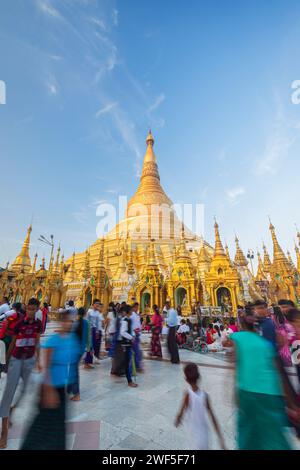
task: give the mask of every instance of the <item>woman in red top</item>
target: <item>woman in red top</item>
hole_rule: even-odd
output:
[[[43,334],[45,331],[48,318],[48,314],[49,310],[48,308],[48,304],[46,302],[43,304],[42,313],[42,328]]]
[[[234,318],[231,318],[229,323],[229,327],[234,333],[237,332],[238,332],[238,328],[236,324],[236,322]]]
[[[163,320],[162,316],[161,316],[158,308],[156,304],[153,307],[154,314],[153,312],[152,321],[152,331],[151,346],[151,350],[150,355],[154,357],[161,358],[162,358],[162,350],[160,340],[160,335],[162,330]]]
[[[213,324],[209,324],[209,325],[206,332],[206,341],[208,345],[213,344],[215,341],[214,335],[216,334],[216,330],[213,328]]]

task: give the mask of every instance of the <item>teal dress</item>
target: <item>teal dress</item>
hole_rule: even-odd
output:
[[[236,379],[237,383],[238,411],[238,447],[242,450],[289,450],[290,446],[284,434],[284,427],[289,425],[286,416],[280,376],[275,363],[276,352],[271,343],[253,332],[242,331],[230,335],[235,345],[237,361]]]

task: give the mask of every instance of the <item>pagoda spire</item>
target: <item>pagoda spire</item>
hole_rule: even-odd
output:
[[[31,268],[31,263],[29,251],[30,243],[30,239],[32,230],[32,226],[30,225],[27,230],[26,238],[25,239],[20,252],[19,254],[14,261],[11,266],[11,270],[15,272],[21,272],[19,271],[29,272]]]
[[[63,278],[64,274],[64,255],[63,253],[61,258],[60,265],[60,273]]]
[[[297,232],[298,244],[299,248],[300,246],[300,232],[296,224],[295,224]]]
[[[91,275],[90,270],[90,253],[88,249],[87,249],[85,253],[85,258],[83,270],[82,275],[83,280],[87,280],[89,279]]]
[[[263,250],[264,254],[263,263],[264,272],[269,273],[271,269],[272,264],[266,247],[264,243],[263,244]]]
[[[291,254],[289,250],[287,250],[287,258],[291,268],[294,269],[295,269],[294,261],[293,260],[291,256]]]
[[[266,277],[264,271],[264,264],[262,260],[260,252],[257,250],[258,265],[257,269],[257,273],[256,278],[259,280],[264,280]]]
[[[295,249],[297,261],[297,270],[300,271],[300,252],[299,248],[296,243],[295,241]]]
[[[150,129],[146,141],[146,152],[144,158],[143,166],[139,186],[135,194],[129,202],[127,210],[134,204],[141,204],[149,206],[152,204],[167,204],[168,206],[172,206],[172,201],[168,198],[160,184],[160,178],[158,169],[156,156],[153,149],[155,140]]]
[[[55,263],[54,268],[55,273],[59,273],[59,267],[60,251],[61,253],[60,245],[57,250],[56,259]]]
[[[70,268],[70,271],[68,271],[68,277],[72,283],[73,282],[76,280],[77,274],[75,266],[75,251],[74,251],[72,256],[72,260]]]
[[[215,244],[214,257],[222,257],[222,258],[226,257],[226,253],[225,252],[220,238],[219,227],[217,222],[215,218],[214,230],[215,228]]]
[[[36,265],[38,256],[37,252],[34,257],[34,261],[32,266],[31,273],[35,273],[36,271]]]
[[[289,263],[283,251],[278,242],[277,237],[275,232],[275,228],[270,219],[270,223],[269,228],[270,229],[273,243],[273,264],[277,269],[281,269],[284,265],[285,268],[290,268]]]
[[[185,235],[185,231],[184,224],[182,221],[181,227],[181,231],[180,242],[177,255],[177,258],[189,258],[189,254],[186,248]]]
[[[197,261],[198,265],[203,264],[207,264],[209,265],[211,261],[211,259],[205,245],[203,238],[202,239]]]
[[[236,265],[242,267],[246,267],[248,266],[248,262],[239,244],[239,240],[237,236],[235,236],[236,252],[234,261]]]

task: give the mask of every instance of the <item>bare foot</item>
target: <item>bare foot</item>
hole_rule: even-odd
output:
[[[131,382],[132,383],[128,383],[128,386],[132,388],[134,388],[138,387],[138,384]]]
[[[71,396],[71,401],[76,401],[74,402],[80,401],[80,396],[78,393],[76,396],[75,394],[72,398]]]

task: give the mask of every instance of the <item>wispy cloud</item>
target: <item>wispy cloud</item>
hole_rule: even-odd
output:
[[[91,59],[89,59],[93,61],[93,65],[97,67],[97,71],[95,75],[92,83],[94,86],[98,84],[101,79],[107,72],[111,72],[114,69],[118,62],[118,50],[116,46],[107,36],[102,34],[97,31],[95,35],[101,43],[102,54],[104,50],[104,58],[100,63],[97,59],[96,62]]]
[[[58,89],[56,84],[54,83],[47,82],[46,85],[47,88],[49,93],[52,95],[57,95],[58,93]]]
[[[137,177],[141,176],[140,175],[140,167],[141,153],[136,137],[134,124],[130,120],[124,113],[120,112],[116,112],[116,108],[113,114],[115,125],[121,136],[124,142],[128,147],[135,155],[135,172]]]
[[[244,195],[246,191],[244,187],[242,186],[237,186],[239,187],[234,187],[229,189],[226,191],[226,195],[228,200],[232,205],[236,205],[240,200],[241,196],[243,196]]]
[[[291,120],[287,117],[279,94],[275,93],[274,100],[275,98],[275,118],[265,142],[265,147],[260,158],[256,161],[255,173],[260,176],[263,176],[268,174],[272,175],[276,174],[287,157],[290,149],[293,145],[296,139],[296,135],[294,131],[295,127],[295,123],[290,121]]]
[[[117,194],[118,192],[118,190],[116,189],[109,189],[105,190],[106,193],[113,194]]]
[[[154,101],[149,107],[149,112],[151,112],[155,110],[159,107],[161,103],[165,101],[165,97],[164,93],[162,93],[156,97]]]
[[[99,205],[107,203],[107,201],[108,200],[104,199],[93,198],[91,203],[90,206],[91,207],[95,206],[99,206]]]
[[[88,217],[88,210],[85,208],[84,207],[80,207],[78,211],[77,211],[72,214],[75,220],[79,223],[83,225],[87,225]]]
[[[58,55],[53,54],[49,54],[49,58],[55,61],[59,61],[63,60],[63,57]]]
[[[107,29],[105,22],[101,19],[93,17],[91,17],[89,18],[90,22],[91,22],[100,28],[101,30],[106,31]]]
[[[99,118],[99,117],[112,111],[118,104],[117,102],[111,102],[106,105],[98,110],[95,115],[95,118]]]
[[[112,13],[112,17],[113,25],[117,27],[119,23],[119,11],[115,8],[113,8]]]
[[[290,137],[278,129],[275,129],[274,133],[270,136],[267,143],[261,159],[258,162],[256,170],[256,173],[260,176],[267,174],[277,174],[281,161],[284,160],[288,153],[288,151],[293,144],[295,140],[294,138]]]
[[[38,7],[41,12],[49,17],[51,17],[57,19],[62,19],[62,16],[57,9],[53,7],[53,6],[49,0],[37,0],[36,2]]]
[[[58,85],[55,77],[54,76],[50,76],[46,81],[46,87],[48,91],[51,95],[57,95],[59,90],[58,87]]]

